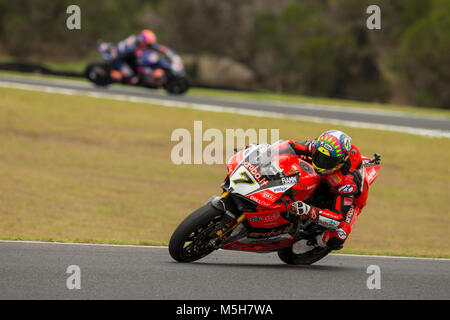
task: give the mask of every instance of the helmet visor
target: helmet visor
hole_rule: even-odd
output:
[[[331,157],[321,152],[316,150],[313,155],[312,160],[313,163],[315,167],[325,170],[328,170],[333,168],[337,166],[340,162],[340,158],[336,157]]]

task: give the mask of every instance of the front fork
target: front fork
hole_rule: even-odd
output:
[[[214,239],[214,244],[216,244],[220,241],[224,239],[224,237],[230,234],[237,227],[246,220],[245,214],[242,214],[236,218],[236,216],[226,208],[224,203],[220,200],[225,199],[229,196],[229,192],[224,192],[220,197],[216,197],[211,200],[212,205],[217,209],[221,210],[225,213],[224,218],[220,226],[219,230],[216,231],[215,234],[218,237]]]

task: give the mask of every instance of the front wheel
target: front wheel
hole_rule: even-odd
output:
[[[214,232],[217,226],[221,223],[223,212],[216,209],[209,203],[208,203],[192,213],[177,227],[172,236],[169,243],[169,252],[172,258],[180,262],[191,262],[202,258],[215,250],[214,246],[209,242],[216,236]]]
[[[89,64],[86,68],[84,72],[85,76],[93,83],[98,86],[106,86],[112,83],[112,80],[110,76],[110,65],[104,62],[94,62]]]
[[[294,254],[292,251],[292,247],[288,247],[278,251],[278,255],[281,260],[286,263],[292,265],[310,265],[320,260],[330,253],[332,249],[324,248],[315,248],[309,251],[302,254]]]

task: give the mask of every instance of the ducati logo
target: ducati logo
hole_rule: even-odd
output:
[[[263,233],[259,232],[254,232],[249,234],[249,237],[254,238],[264,238],[268,237],[275,236],[292,231],[293,227],[293,226],[291,223],[290,225],[284,228],[285,229],[278,230],[272,229],[271,231]]]

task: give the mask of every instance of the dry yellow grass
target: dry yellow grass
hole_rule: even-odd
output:
[[[171,149],[176,143],[170,141],[172,131],[177,128],[185,128],[192,131],[194,120],[203,120],[203,129],[216,128],[221,130],[243,128],[280,128],[280,138],[299,140],[317,135],[331,126],[324,124],[310,123],[296,120],[274,119],[208,112],[77,96],[71,96],[0,88],[0,239],[21,239],[123,243],[167,243],[173,230],[183,217],[220,191],[219,186],[225,174],[225,165],[174,165],[170,158]],[[354,142],[364,154],[382,153],[383,167],[379,177],[372,187],[366,208],[357,221],[343,252],[444,257],[450,257],[450,238],[449,233],[450,213],[446,201],[449,194],[449,166],[450,140],[442,138],[436,139],[399,133],[339,127],[353,137]]]

